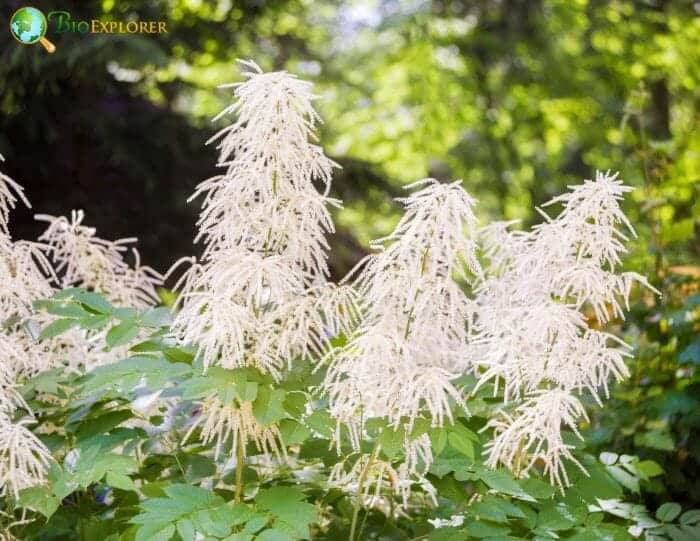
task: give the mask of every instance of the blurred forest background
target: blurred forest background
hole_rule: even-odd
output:
[[[286,69],[315,83],[324,124],[320,135],[323,148],[344,167],[335,175],[334,192],[346,205],[336,216],[338,231],[333,239],[332,272],[339,277],[366,252],[369,239],[388,233],[399,217],[393,200],[403,184],[429,175],[441,179],[463,178],[466,189],[477,198],[482,219],[521,219],[528,226],[540,219],[533,208],[599,169],[619,170],[626,182],[636,187],[625,206],[639,233],[625,265],[651,279],[664,295],[637,299],[623,331],[635,348],[629,383],[617,386],[606,410],[596,409],[587,435],[593,449],[632,453],[659,461],[666,475],[635,489],[651,504],[671,499],[696,507],[700,502],[700,239],[700,135],[700,3],[687,0],[502,0],[429,2],[414,0],[347,1],[163,0],[35,1],[41,11],[69,10],[73,19],[167,20],[169,32],[159,36],[48,34],[59,50],[51,56],[39,46],[21,46],[6,32],[0,33],[0,152],[6,156],[5,171],[23,184],[35,209],[13,213],[13,230],[16,237],[35,238],[41,228],[32,221],[33,212],[64,214],[81,207],[102,237],[138,236],[144,261],[162,271],[178,258],[197,251],[191,246],[198,205],[184,202],[199,181],[215,174],[215,150],[203,144],[218,128],[208,120],[231,101],[231,90],[217,90],[216,85],[239,79],[235,58],[255,59],[264,69]],[[0,18],[7,21],[24,0],[4,0]]]

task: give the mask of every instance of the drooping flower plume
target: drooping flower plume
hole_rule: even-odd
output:
[[[178,283],[180,308],[173,325],[173,334],[180,343],[196,345],[205,368],[214,365],[225,368],[252,367],[279,380],[295,359],[316,360],[328,350],[328,336],[349,332],[358,311],[351,288],[327,283],[326,234],[334,232],[329,207],[339,207],[340,202],[328,196],[334,162],[327,158],[320,147],[312,143],[319,118],[312,106],[311,84],[283,71],[264,74],[254,62],[242,62],[246,81],[233,85],[236,101],[214,120],[233,113],[237,120],[211,138],[219,144],[218,166],[225,172],[201,183],[192,198],[203,198],[197,240],[205,244],[201,261],[192,265]],[[264,454],[285,452],[277,426],[260,426],[247,403],[235,399],[228,404],[213,396],[203,401],[195,427],[201,427],[201,438],[206,442],[216,440],[217,456],[224,442],[231,439],[236,447],[253,441]]]
[[[205,244],[202,260],[190,268],[179,283],[181,308],[175,319],[174,333],[181,342],[196,344],[205,366],[217,365],[227,368],[252,366],[278,379],[296,356],[310,358],[323,353],[327,334],[346,330],[356,309],[350,289],[327,284],[326,235],[334,230],[328,207],[341,205],[339,201],[328,197],[333,163],[313,141],[318,117],[312,106],[311,84],[285,72],[264,73],[253,62],[244,62],[246,82],[233,84],[237,101],[215,118],[235,113],[237,120],[214,136],[220,151],[218,164],[225,172],[200,184],[192,198],[203,196],[198,238]]]
[[[501,462],[518,474],[526,475],[536,463],[541,462],[551,481],[561,486],[569,484],[563,458],[575,462],[561,432],[566,428],[578,436],[577,425],[588,418],[578,398],[585,391],[599,403],[607,396],[609,379],[621,380],[629,375],[624,360],[629,348],[614,335],[589,327],[589,314],[603,325],[613,317],[623,317],[633,282],[649,286],[645,278],[635,273],[618,271],[627,235],[635,232],[619,206],[624,194],[631,190],[613,175],[598,173],[595,179],[570,188],[570,192],[553,199],[547,205],[561,204],[564,208],[555,219],[543,214],[546,221],[527,232],[509,231],[506,224],[494,224],[486,229],[486,253],[490,260],[489,277],[479,286],[479,323],[484,341],[478,363],[483,371],[479,385],[492,381],[496,390],[502,388],[506,404],[515,403],[515,410],[489,422],[495,436],[488,449],[488,464],[494,467]]]
[[[151,267],[141,265],[140,255],[136,249],[131,248],[135,263],[132,268],[123,257],[129,245],[136,242],[136,238],[125,238],[114,241],[106,240],[96,236],[96,229],[82,224],[85,216],[82,210],[71,212],[71,219],[62,216],[58,217],[42,214],[34,216],[38,221],[48,222],[48,227],[39,239],[49,246],[62,287],[81,287],[103,293],[114,305],[144,308],[151,306],[159,301],[156,289],[163,281],[163,277]]]
[[[16,498],[20,489],[42,484],[51,456],[47,448],[26,426],[32,422],[33,413],[18,391],[18,380],[50,367],[52,360],[50,354],[34,339],[31,329],[32,301],[51,295],[50,279],[54,276],[41,245],[23,241],[12,242],[9,232],[8,223],[9,213],[19,199],[30,207],[20,185],[0,172],[0,496],[9,494]]]
[[[362,417],[386,417],[392,426],[397,427],[406,420],[409,432],[416,418],[426,415],[435,426],[452,420],[452,400],[458,404],[463,402],[460,392],[451,382],[470,369],[471,363],[464,351],[469,342],[475,306],[456,281],[457,276],[468,284],[483,273],[476,257],[474,201],[457,182],[442,184],[432,179],[427,179],[406,187],[420,189],[401,201],[405,207],[405,214],[392,234],[373,243],[376,252],[360,264],[361,270],[355,282],[365,308],[360,325],[345,347],[330,354],[331,363],[324,386],[330,398],[331,415],[340,423],[347,425],[351,434],[360,435]]]

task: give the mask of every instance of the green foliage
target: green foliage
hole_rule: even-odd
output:
[[[112,329],[128,324],[136,327],[132,356],[83,376],[52,371],[30,381],[23,391],[40,418],[37,431],[57,458],[46,485],[23,490],[18,501],[5,512],[19,513],[22,506],[35,520],[11,528],[20,539],[97,539],[95,531],[111,541],[218,539],[232,541],[312,539],[327,540],[348,538],[354,498],[328,483],[328,470],[344,459],[353,461],[354,451],[344,443],[341,456],[328,445],[336,426],[315,396],[309,368],[298,367],[279,383],[253,369],[201,368],[190,350],[176,347],[167,338],[168,317],[159,309],[142,312],[111,307],[100,295],[69,289],[36,306],[74,324],[94,333],[94,316],[105,316],[100,326],[107,342]],[[642,449],[650,449],[654,457],[602,451],[597,459],[591,452],[602,442],[592,427],[590,447],[575,450],[587,473],[569,465],[570,488],[558,491],[534,470],[529,478],[517,479],[509,471],[486,469],[481,457],[488,434],[480,430],[492,412],[489,388],[471,394],[469,403],[472,414],[440,429],[418,418],[410,435],[386,425],[385,419],[369,419],[366,426],[381,447],[381,458],[398,466],[403,460],[403,440],[428,434],[435,459],[427,478],[436,490],[436,506],[413,507],[408,515],[395,515],[375,509],[365,511],[359,538],[450,540],[477,539],[628,539],[640,534],[673,541],[695,539],[700,532],[700,512],[670,501],[659,505],[652,514],[642,501],[661,493],[660,486],[672,465],[664,447],[647,435]],[[229,463],[235,449],[216,460],[211,446],[183,441],[190,417],[198,413],[186,404],[213,395],[226,402],[252,401],[255,418],[264,425],[277,424],[293,461],[265,467],[266,459]],[[183,407],[146,416],[137,401],[153,391],[185,402]],[[655,394],[662,402],[653,406],[669,413],[676,410]],[[613,399],[620,400],[631,392],[620,386]],[[628,444],[636,441],[634,433],[625,431]],[[657,422],[652,430],[666,434]],[[682,305],[696,310],[697,302]],[[471,378],[464,378],[465,386],[473,385]]]

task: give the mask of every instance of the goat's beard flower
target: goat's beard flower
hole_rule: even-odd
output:
[[[285,72],[264,73],[253,62],[244,62],[246,82],[233,85],[237,101],[216,118],[234,112],[238,120],[211,138],[219,141],[219,164],[226,172],[200,184],[193,197],[204,196],[197,239],[205,243],[202,260],[189,269],[178,283],[180,310],[175,317],[173,333],[180,343],[197,344],[199,356],[205,367],[216,365],[228,368],[251,366],[279,380],[294,358],[314,359],[326,350],[328,330],[334,333],[348,331],[357,309],[351,289],[326,283],[327,267],[325,234],[334,231],[328,206],[339,206],[340,202],[327,196],[334,163],[313,143],[316,122],[320,120],[312,107],[311,85]],[[317,192],[314,182],[320,182],[325,188],[324,194]]]
[[[69,219],[63,216],[57,217],[42,214],[34,216],[37,220],[48,223],[47,229],[38,239],[44,243],[53,260],[58,281],[61,287],[80,287],[101,293],[114,305],[144,309],[160,301],[156,290],[163,282],[163,276],[150,267],[142,265],[138,251],[133,247],[134,267],[130,266],[124,257],[129,244],[136,242],[136,238],[125,238],[114,241],[102,239],[96,235],[96,229],[82,224],[85,217],[83,210],[73,210]],[[87,332],[76,327],[49,341],[49,345],[55,357],[63,362],[66,368],[73,371],[89,371],[98,366],[106,365],[128,356],[128,345],[106,350],[101,346],[108,329]],[[44,314],[44,323],[49,323],[51,318]]]
[[[404,445],[405,459],[396,466],[390,461],[379,458],[381,446],[377,446],[373,453],[361,453],[351,465],[346,461],[340,461],[332,468],[329,478],[329,485],[337,487],[348,492],[358,494],[365,506],[381,508],[385,507],[384,495],[388,493],[393,497],[399,497],[398,508],[402,510],[408,509],[413,494],[412,487],[419,484],[432,504],[437,505],[436,491],[425,476],[433,459],[429,437],[425,434],[413,440],[406,438]]]
[[[58,217],[43,214],[34,216],[38,221],[48,222],[48,227],[38,239],[48,244],[57,272],[61,277],[61,287],[77,286],[103,293],[113,304],[143,309],[151,306],[159,301],[156,288],[162,284],[163,278],[158,272],[147,266],[141,265],[139,252],[132,248],[135,264],[133,268],[125,261],[124,256],[129,244],[136,242],[136,238],[125,238],[114,241],[97,238],[95,228],[82,225],[85,216],[82,210],[73,210],[70,219],[62,216]]]
[[[33,419],[31,410],[18,391],[18,380],[48,367],[52,361],[49,354],[36,342],[30,331],[33,301],[51,294],[50,280],[53,276],[51,268],[40,245],[24,241],[13,242],[9,233],[8,223],[9,213],[19,199],[30,207],[20,185],[0,172],[0,495],[10,494],[17,499],[20,490],[44,483],[46,471],[51,459],[50,452],[44,445],[26,426]],[[19,421],[12,420],[21,409],[30,414]]]
[[[486,252],[490,262],[489,277],[480,284],[477,299],[479,304],[478,319],[482,337],[477,363],[482,369],[479,386],[493,381],[496,393],[502,383],[505,403],[516,403],[515,411],[491,420],[487,426],[494,428],[494,439],[487,447],[488,465],[504,464],[520,475],[527,475],[537,461],[541,461],[552,482],[562,487],[568,485],[564,458],[579,466],[564,441],[561,432],[564,426],[579,437],[577,422],[588,418],[577,396],[587,391],[600,405],[608,393],[608,382],[611,377],[618,381],[629,375],[623,359],[629,355],[627,345],[613,335],[589,327],[585,311],[589,307],[599,323],[604,324],[614,317],[623,317],[632,285],[635,281],[651,288],[645,278],[635,273],[616,273],[627,237],[621,227],[635,235],[618,202],[629,190],[615,175],[597,173],[596,179],[570,188],[570,192],[553,199],[547,204],[562,203],[564,209],[555,219],[545,215],[545,222],[528,232],[508,231],[508,224],[494,224],[486,229]]]
[[[404,422],[409,433],[416,419],[425,413],[436,426],[452,421],[451,400],[463,406],[462,394],[451,381],[472,368],[468,352],[475,306],[454,280],[455,275],[468,283],[482,274],[476,255],[476,245],[473,236],[476,221],[471,208],[475,202],[462,188],[459,181],[443,185],[432,179],[425,179],[406,188],[422,188],[401,201],[406,207],[406,213],[392,234],[372,243],[377,252],[365,259],[356,283],[364,308],[358,328],[344,347],[328,354],[330,365],[322,388],[329,395],[331,415],[356,435],[354,446],[358,447],[363,428],[358,425],[363,417],[386,417],[394,429]]]
[[[42,442],[30,431],[25,426],[32,419],[25,419],[14,423],[4,414],[0,413],[0,495],[12,494],[15,498],[19,498],[19,491],[26,488],[43,484],[48,467],[52,459],[51,454]]]
[[[287,460],[285,445],[278,427],[274,424],[265,427],[259,423],[254,415],[252,401],[225,403],[216,396],[210,396],[200,404],[196,419],[183,439],[183,443],[187,441],[196,428],[200,428],[201,433],[200,438],[205,445],[215,441],[214,455],[215,461],[219,457],[226,442],[231,439],[233,453],[241,446],[243,457],[247,455],[246,448],[247,442],[253,442],[259,452],[267,457],[274,455],[279,462]]]

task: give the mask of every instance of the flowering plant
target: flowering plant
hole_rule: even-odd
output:
[[[175,263],[191,263],[177,283],[178,301],[171,309],[156,307],[162,276],[139,261],[131,267],[123,256],[130,239],[109,241],[98,238],[79,210],[68,218],[39,215],[49,225],[37,244],[10,240],[7,214],[20,199],[28,204],[18,183],[0,176],[0,251],[2,330],[0,334],[0,480],[3,538],[36,539],[181,540],[398,539],[616,539],[700,534],[699,513],[662,505],[654,516],[626,499],[662,471],[656,463],[627,455],[588,453],[579,427],[589,422],[587,398],[602,407],[611,383],[628,376],[629,345],[602,325],[624,316],[635,284],[650,288],[643,276],[619,271],[628,234],[634,233],[619,204],[627,188],[615,175],[600,174],[547,203],[563,209],[527,232],[499,222],[479,228],[477,203],[458,182],[443,183],[428,178],[407,186],[404,216],[390,235],[371,244],[373,251],[338,285],[328,280],[326,235],[334,230],[329,209],[342,204],[329,196],[333,163],[313,141],[319,119],[312,106],[311,85],[285,72],[265,73],[253,62],[243,62],[245,82],[233,85],[236,102],[221,114],[236,114],[235,122],[217,134],[221,174],[201,183],[192,198],[202,198],[198,240],[204,243],[203,257]]]

